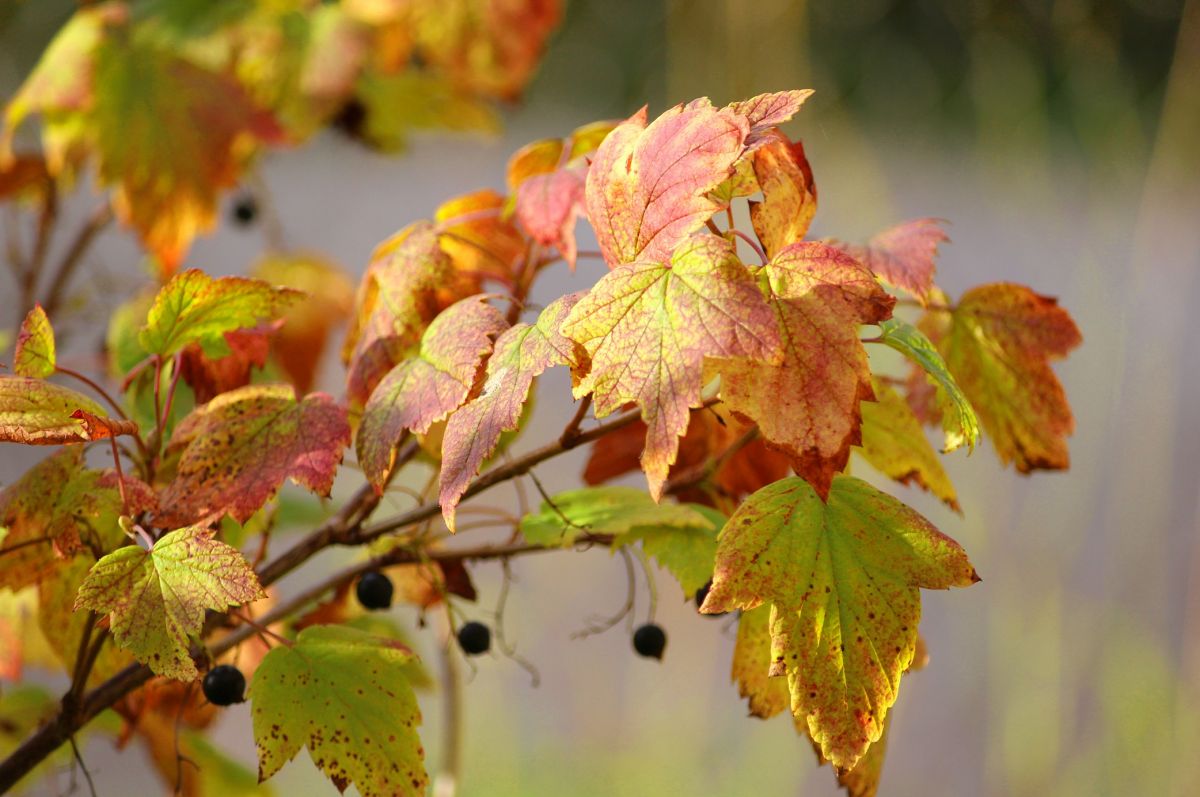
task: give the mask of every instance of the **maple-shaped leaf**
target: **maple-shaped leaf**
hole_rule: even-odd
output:
[[[159,291],[149,311],[146,324],[137,336],[145,352],[166,357],[176,353],[193,343],[198,344],[204,354],[213,358],[229,355],[230,349],[224,334],[239,329],[252,328],[265,321],[275,321],[304,298],[304,294],[294,290],[275,287],[263,281],[236,277],[213,278],[201,271],[193,269],[176,275]]]
[[[745,118],[728,110],[717,110],[705,99],[670,109],[647,126],[645,108],[615,128],[598,148],[587,176],[585,197],[588,215],[606,262],[611,266],[640,261],[666,261],[683,241],[702,226],[721,206],[706,195],[728,177],[742,150],[749,125]]]
[[[927,381],[935,390],[945,436],[943,450],[948,452],[955,450],[965,444],[972,451],[980,435],[979,421],[974,408],[948,368],[946,363],[931,340],[917,328],[898,319],[893,318],[885,320],[879,324],[882,331],[881,342],[905,355],[924,371]]]
[[[681,501],[718,506],[722,500],[738,501],[762,487],[788,475],[791,467],[788,455],[767,446],[759,435],[731,455],[702,483],[679,491],[675,494]],[[670,478],[682,476],[722,455],[753,428],[739,420],[719,404],[691,417],[685,436],[680,441],[678,457],[669,474]],[[594,444],[583,474],[584,482],[592,485],[606,482],[626,473],[639,470],[647,427],[639,420],[603,436]]]
[[[574,389],[576,398],[593,393],[595,417],[602,418],[629,402],[637,403],[648,429],[642,461],[654,498],[660,497],[670,467],[675,461],[680,437],[688,427],[689,409],[700,405],[705,357],[777,358],[780,340],[774,317],[748,270],[738,259],[729,241],[703,232],[684,241],[673,253],[670,264],[639,262],[617,267],[602,278],[573,308],[562,328],[563,334],[581,344],[591,358],[591,370]]]
[[[1024,474],[1036,469],[1064,469],[1070,465],[1066,437],[1074,431],[1074,419],[1063,388],[1049,363],[1066,355],[1083,341],[1072,318],[1053,298],[1042,296],[1024,286],[1008,283],[996,283],[973,288],[962,296],[952,313],[952,328],[938,344],[949,368],[975,408],[1002,462],[1011,462]]]
[[[787,674],[793,715],[807,719],[808,729],[824,757],[840,768],[851,768],[880,736],[888,710],[897,697],[900,677],[914,657],[920,613],[920,590],[970,585],[979,579],[962,548],[913,510],[861,480],[838,475],[825,502],[805,480],[792,477],[769,486],[748,498],[725,526],[718,542],[714,583],[701,610],[710,613],[771,605],[772,675]]]
[[[883,281],[912,295],[923,303],[927,302],[930,292],[933,288],[938,246],[950,240],[942,228],[943,220],[934,218],[923,218],[905,222],[887,229],[875,235],[864,245],[838,244],[847,252],[858,259]]]
[[[0,588],[7,587],[16,590],[50,576],[65,564],[64,560],[86,545],[104,551],[122,536],[115,522],[121,509],[120,496],[114,485],[105,484],[102,472],[85,469],[83,447],[73,446],[57,452],[37,464],[0,494],[0,527],[8,529],[0,548]]]
[[[738,627],[731,668],[731,680],[737,684],[740,696],[747,699],[750,714],[763,719],[768,719],[786,710],[790,710],[791,700],[786,677],[781,675],[771,676],[771,635],[770,631],[771,605],[763,604],[753,609],[741,612],[738,621]]]
[[[249,692],[259,764],[259,781],[267,780],[306,746],[315,766],[326,774],[341,792],[353,784],[364,797],[389,797],[426,794],[427,778],[423,761],[424,751],[417,733],[422,715],[404,670],[414,657],[410,650],[395,640],[373,636],[348,627],[323,625],[303,629],[292,645],[273,647],[256,670]]]
[[[435,213],[441,247],[450,257],[457,272],[480,279],[489,278],[510,285],[515,278],[514,269],[525,252],[526,242],[513,223],[502,215],[505,198],[494,191],[485,189],[451,199],[439,206]]]
[[[727,109],[745,118],[751,127],[745,141],[747,148],[759,145],[767,136],[769,130],[791,119],[799,110],[802,105],[814,92],[810,89],[759,94],[751,99],[731,103]]]
[[[74,608],[86,608],[109,616],[114,641],[158,675],[191,682],[198,674],[189,651],[191,638],[202,630],[206,610],[222,611],[266,596],[250,566],[239,551],[213,538],[213,531],[200,527],[187,527],[170,532],[156,541],[150,551],[133,544],[123,547],[97,561],[80,587]]]
[[[696,505],[680,505],[691,510],[704,519],[705,523],[640,525],[618,535],[614,545],[627,545],[640,542],[645,553],[653,558],[673,575],[681,587],[685,600],[692,597],[712,579],[716,548],[716,537],[726,520],[725,516],[712,508]]]
[[[182,452],[174,478],[160,494],[161,511],[156,515],[156,525],[167,527],[198,523],[228,514],[240,523],[246,522],[288,479],[320,495],[327,496],[351,434],[345,410],[326,394],[313,393],[298,402],[290,385],[261,385],[232,390],[195,409],[176,428],[168,450]]]
[[[750,202],[750,215],[753,227],[768,257],[773,257],[786,247],[803,239],[817,210],[817,193],[811,170],[800,142],[790,142],[781,135],[776,134],[767,138],[762,145],[752,153],[752,162],[756,181],[763,194],[762,202]]]
[[[535,324],[520,323],[506,330],[496,339],[493,352],[487,363],[487,375],[480,395],[468,402],[450,416],[442,438],[439,500],[447,527],[455,531],[455,511],[459,501],[485,460],[494,452],[503,432],[516,429],[534,379],[552,365],[577,365],[576,344],[558,331],[565,317],[578,300],[578,294],[570,294],[555,301],[540,314]]]
[[[303,395],[311,390],[333,329],[350,317],[354,304],[354,286],[345,270],[321,256],[313,253],[300,252],[292,254],[271,253],[255,264],[251,272],[253,276],[273,284],[302,291],[307,297],[284,316],[282,328],[272,336],[270,343],[271,352],[299,394]]]
[[[419,222],[406,228],[378,247],[360,285],[356,301],[356,310],[343,350],[343,358],[348,365],[347,392],[352,405],[363,406],[380,379],[417,344],[425,328],[444,307],[463,296],[448,299],[439,293],[454,282],[453,262],[441,246],[436,228],[430,222]]]
[[[470,393],[483,360],[492,350],[493,340],[507,327],[503,317],[482,295],[462,300],[439,315],[424,333],[417,354],[396,366],[376,386],[365,407],[356,440],[358,459],[364,473],[377,491],[381,491],[390,472],[393,450],[406,430],[422,434],[463,404]]]
[[[54,332],[50,322],[43,308],[38,303],[25,317],[18,334],[12,369],[15,375],[38,378],[48,377],[56,371],[56,348]]]
[[[697,508],[668,502],[656,503],[643,491],[631,487],[610,486],[584,488],[562,492],[543,502],[539,512],[522,517],[520,528],[526,540],[533,544],[547,546],[570,546],[583,533],[622,535],[638,529],[669,527],[701,529],[713,534],[713,522]]]
[[[859,338],[859,324],[875,324],[890,316],[894,300],[883,291],[870,273],[851,257],[829,245],[805,241],[785,248],[760,270],[760,278],[781,332],[783,359],[779,365],[746,358],[717,363],[722,378],[721,396],[734,413],[757,423],[766,440],[791,455],[795,469],[824,496],[834,475],[846,466],[852,446],[860,443],[860,401],[873,398],[866,353]]]
[[[80,409],[99,417],[105,417],[105,411],[91,399],[75,391],[41,379],[22,376],[0,375],[0,442],[13,442],[31,445],[54,445],[83,442],[89,439],[80,420],[72,416]]]
[[[888,385],[876,380],[873,386],[875,402],[862,402],[862,434],[861,453],[870,464],[884,474],[902,483],[912,482],[932,493],[956,511],[961,512],[954,487],[931,446],[919,421],[904,398]]]

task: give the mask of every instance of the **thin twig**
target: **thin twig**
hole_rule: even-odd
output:
[[[592,403],[592,397],[590,393],[580,401],[573,416],[564,429],[559,438],[560,442],[568,443],[574,440],[580,432],[580,428],[587,415]]]
[[[631,556],[626,548],[623,546],[617,549],[623,560],[625,566],[627,582],[627,594],[625,602],[616,614],[607,618],[593,618],[585,628],[572,634],[572,639],[580,639],[605,632],[613,627],[627,617],[632,618],[636,599],[636,580]]]
[[[69,738],[70,745],[72,749],[75,760],[83,774],[89,789],[89,794],[93,797],[97,797],[97,793],[95,787],[92,777],[82,757],[74,736],[73,734]]]
[[[733,234],[746,242],[759,256],[762,264],[765,265],[768,263],[768,259],[762,247],[747,234],[731,226],[730,230]]]

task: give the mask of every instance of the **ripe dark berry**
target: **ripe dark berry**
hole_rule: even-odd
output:
[[[636,652],[642,657],[651,657],[661,660],[666,644],[666,635],[663,629],[656,624],[650,623],[641,626],[635,630],[633,637],[633,645]]]
[[[227,706],[232,704],[245,702],[244,693],[246,685],[244,676],[237,667],[226,664],[222,664],[215,667],[205,675],[202,685],[204,695],[210,703],[219,706]]]
[[[242,194],[235,202],[233,209],[233,219],[240,226],[247,226],[251,224],[256,220],[258,213],[258,206],[257,202],[251,194]]]
[[[394,592],[393,584],[388,576],[378,571],[370,571],[363,574],[359,579],[356,586],[357,599],[364,608],[371,610],[387,609],[391,606]]]
[[[470,621],[461,626],[457,633],[458,642],[464,653],[468,655],[479,655],[489,650],[491,639],[490,629],[485,624],[475,621]]]

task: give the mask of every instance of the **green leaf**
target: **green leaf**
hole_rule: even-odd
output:
[[[81,585],[75,605],[109,615],[114,640],[159,675],[185,681],[193,681],[198,674],[189,652],[190,638],[202,630],[206,610],[222,611],[266,596],[254,572],[239,551],[213,538],[213,531],[202,527],[188,527],[165,534],[148,552],[137,545],[125,546],[99,560]]]
[[[274,287],[264,281],[235,277],[212,278],[200,271],[192,269],[178,274],[159,291],[149,312],[146,325],[139,333],[139,342],[147,353],[170,356],[194,342],[199,344],[205,355],[214,359],[231,353],[224,336],[226,332],[257,326],[260,322],[277,320],[305,297],[304,293],[290,289]]]
[[[106,417],[105,411],[93,400],[75,391],[41,379],[22,376],[0,375],[0,442],[13,442],[31,445],[55,445],[89,441],[83,422],[71,416],[80,409],[97,417]]]
[[[53,578],[45,578],[38,585],[37,621],[45,641],[58,659],[65,673],[71,674],[83,635],[94,619],[88,612],[75,611],[74,604],[80,587],[95,561],[91,556],[81,555],[66,561],[55,573]],[[106,644],[101,649],[88,676],[88,686],[97,686],[133,662],[131,653],[111,644]]]
[[[640,526],[618,536],[616,544],[630,544],[640,540],[645,553],[653,557],[677,579],[687,600],[710,581],[713,575],[717,535],[726,520],[722,514],[708,507],[688,504],[683,507],[691,509],[706,520],[703,525],[666,525]]]
[[[694,507],[669,503],[655,503],[647,493],[636,488],[616,486],[603,486],[577,489],[557,494],[548,502],[543,503],[538,513],[525,516],[521,522],[521,531],[528,542],[539,545],[568,547],[583,533],[623,535],[638,529],[666,527],[712,529],[712,522]]]
[[[952,451],[966,444],[971,451],[978,441],[980,432],[979,421],[971,404],[951,373],[942,357],[928,337],[915,327],[901,320],[893,318],[881,322],[882,339],[885,344],[905,355],[924,369],[930,382],[936,386],[939,404],[943,411],[943,426],[945,434],[944,451]]]
[[[50,376],[56,369],[56,348],[54,332],[49,320],[43,308],[38,303],[26,316],[20,328],[17,339],[12,371],[19,376],[42,378]]]
[[[861,452],[866,460],[881,473],[904,484],[912,482],[932,493],[956,511],[961,513],[955,489],[928,440],[920,423],[905,399],[887,384],[875,380],[873,387],[876,398],[875,402],[862,402],[861,409],[863,418]]]
[[[422,719],[413,691],[402,672],[414,655],[401,644],[342,626],[315,626],[302,630],[293,645],[272,648],[256,670],[250,689],[254,734],[258,751],[260,782],[269,778],[306,746],[313,761],[342,792],[353,783],[364,797],[425,794],[427,783],[422,746],[416,730]]]
[[[963,549],[913,510],[861,480],[839,475],[833,482],[826,504],[805,480],[793,477],[769,485],[748,498],[726,525],[719,539],[714,583],[701,610],[710,613],[771,605],[771,675],[787,675],[793,715],[806,718],[809,732],[824,756],[839,768],[852,768],[882,733],[887,712],[898,694],[900,676],[914,659],[920,615],[919,588],[936,589],[970,585],[979,580]]]
[[[188,416],[176,429],[168,450],[182,453],[174,479],[162,492],[156,523],[169,528],[214,519],[227,512],[241,524],[271,498],[287,478],[320,495],[328,496],[351,434],[345,410],[324,393],[313,393],[298,402],[290,385],[254,385],[223,393]]]

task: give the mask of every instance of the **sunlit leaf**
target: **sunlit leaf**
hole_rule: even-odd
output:
[[[738,686],[740,696],[747,699],[750,715],[766,719],[790,709],[791,701],[787,680],[783,675],[771,676],[771,638],[770,627],[771,605],[763,604],[753,609],[741,612],[738,622],[738,627],[731,668],[731,678]]]
[[[859,325],[879,322],[890,315],[894,300],[885,294],[870,273],[846,254],[821,243],[798,243],[782,250],[758,273],[781,332],[784,359],[779,365],[752,359],[723,360],[716,366],[722,375],[721,396],[733,412],[757,423],[765,439],[789,454],[798,473],[809,481],[824,496],[834,475],[846,466],[852,446],[860,443],[860,401],[873,398],[867,356],[859,338]]]
[[[195,342],[208,357],[220,357],[231,353],[224,333],[240,329],[255,327],[261,322],[277,320],[304,298],[304,294],[294,290],[274,287],[264,281],[235,277],[213,278],[198,270],[189,270],[175,276],[159,292],[150,309],[145,327],[139,332],[139,341],[146,353],[170,356]]]
[[[603,417],[631,402],[637,403],[648,429],[642,462],[653,496],[660,497],[670,467],[676,459],[679,437],[687,428],[690,408],[700,406],[704,359],[710,357],[744,357],[767,360],[778,356],[779,336],[773,316],[749,272],[737,258],[729,241],[707,234],[699,234],[685,241],[673,254],[670,265],[640,262],[618,267],[606,275],[575,305],[563,326],[563,333],[583,346],[591,358],[591,369],[575,388],[576,398],[593,393],[595,417]]]
[[[424,751],[416,731],[422,716],[403,669],[414,655],[400,643],[342,626],[315,626],[301,631],[293,645],[274,647],[259,666],[250,687],[254,733],[259,759],[259,781],[268,779],[306,746],[315,765],[342,791],[353,784],[364,797],[388,797],[425,794],[427,779],[423,761]]]
[[[72,416],[78,409],[96,416],[105,417],[105,411],[91,399],[75,391],[41,379],[21,376],[0,375],[0,442],[13,442],[31,445],[53,445],[84,442],[88,439],[82,423]]]
[[[547,546],[569,546],[583,533],[622,535],[641,528],[653,529],[667,526],[681,528],[697,528],[712,533],[713,525],[709,518],[696,508],[667,502],[655,503],[644,491],[628,487],[611,486],[583,488],[559,493],[543,503],[538,513],[528,515],[521,520],[521,532],[529,543]]]
[[[897,697],[900,677],[915,655],[920,608],[919,588],[936,589],[970,585],[979,579],[962,549],[916,512],[860,480],[838,476],[825,502],[804,479],[788,478],[767,487],[750,497],[726,524],[719,539],[714,583],[701,610],[709,613],[771,605],[770,630],[772,639],[770,675],[787,675],[793,715],[807,719],[808,730],[826,758],[839,768],[851,768],[881,735],[887,712]]]
[[[951,331],[938,343],[950,370],[970,400],[1002,461],[1014,463],[1018,471],[1026,473],[1036,469],[1063,469],[1070,465],[1066,437],[1074,431],[1074,419],[1064,391],[1049,362],[1065,356],[1082,342],[1080,332],[1068,313],[1052,298],[1038,295],[1026,287],[1005,282],[976,287],[964,294],[953,311]]]
[[[64,672],[71,673],[75,665],[80,643],[89,623],[95,622],[89,612],[75,610],[75,602],[79,589],[96,560],[89,556],[77,556],[55,571],[53,578],[45,578],[38,585],[37,623],[46,641],[56,656]],[[130,653],[109,642],[101,648],[89,674],[88,683],[92,686],[100,684],[132,663],[134,659]]]
[[[169,448],[182,453],[173,479],[162,492],[156,524],[168,527],[213,520],[227,513],[239,522],[246,522],[288,479],[320,495],[328,495],[351,433],[344,409],[323,393],[314,393],[298,401],[289,385],[250,386],[226,393],[193,411],[176,429]]]
[[[862,402],[861,409],[863,421],[861,451],[865,459],[882,473],[902,483],[911,482],[932,493],[956,511],[960,511],[955,489],[928,440],[922,427],[904,398],[888,385],[876,381],[873,386],[875,402]]]
[[[170,532],[157,540],[149,552],[136,545],[125,546],[97,561],[79,588],[75,609],[88,608],[109,616],[114,641],[159,675],[183,681],[193,681],[198,674],[189,652],[190,641],[202,628],[206,610],[222,611],[265,596],[253,571],[238,550],[213,539],[211,529],[189,527]]]
[[[979,422],[974,409],[951,373],[941,355],[926,335],[910,324],[894,318],[882,321],[879,325],[882,331],[882,342],[907,356],[925,372],[928,382],[935,387],[945,435],[943,451],[952,451],[966,444],[972,451],[979,438]]]
[[[663,524],[637,526],[617,536],[616,543],[625,545],[640,542],[645,553],[651,556],[674,576],[679,583],[685,598],[691,598],[702,587],[712,579],[716,549],[716,537],[726,519],[722,514],[707,507],[688,506],[707,521],[703,524]]]
[[[780,125],[792,118],[802,105],[814,92],[810,89],[805,89],[761,94],[747,100],[731,103],[727,109],[745,118],[751,127],[745,141],[747,146],[754,146],[763,141],[770,128]]]
[[[418,354],[394,367],[376,387],[366,405],[357,435],[358,461],[369,481],[381,492],[390,472],[393,450],[405,430],[423,433],[463,404],[471,391],[483,359],[492,349],[493,341],[506,327],[503,316],[482,297],[473,297],[461,301],[446,310],[433,321],[422,338]]]
[[[455,531],[455,510],[459,500],[484,462],[494,452],[503,432],[517,427],[534,378],[553,365],[575,365],[579,359],[574,342],[558,333],[562,322],[579,298],[577,294],[570,294],[555,301],[540,314],[535,324],[518,324],[503,332],[495,343],[493,352],[487,363],[487,376],[480,395],[467,403],[450,416],[443,436],[439,499],[446,524],[451,531]]]
[[[510,285],[515,278],[514,269],[524,255],[526,243],[519,231],[502,213],[505,203],[505,198],[491,190],[481,190],[457,197],[441,204],[434,215],[438,225],[440,246],[451,258],[457,272],[479,279],[492,279]]]
[[[779,134],[766,138],[763,145],[753,152],[752,161],[756,182],[763,194],[762,201],[750,203],[750,216],[755,231],[768,257],[774,257],[786,247],[803,239],[816,212],[817,206],[817,195],[812,173],[801,142],[790,142]]]
[[[665,262],[687,237],[702,227],[720,206],[706,195],[728,177],[741,152],[749,126],[745,118],[727,110],[716,110],[705,99],[686,106],[675,106],[648,125],[644,108],[612,131],[597,150],[586,180],[586,208],[603,256],[611,267],[636,261]]]
[[[940,225],[944,223],[941,219],[923,218],[902,223],[876,234],[864,245],[838,244],[847,252],[858,259],[884,282],[907,292],[923,302],[927,300],[933,285],[938,245],[950,240]]]

